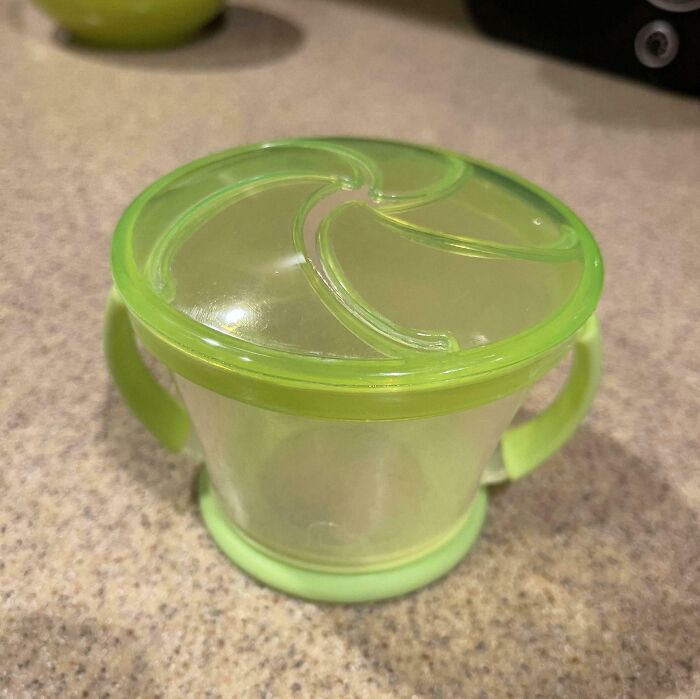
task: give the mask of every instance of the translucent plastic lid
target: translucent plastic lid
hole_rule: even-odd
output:
[[[555,198],[513,175],[453,153],[396,142],[341,138],[277,142],[235,150],[198,161],[161,179],[132,204],[118,227],[113,256],[114,277],[136,315],[171,337],[179,323],[189,334],[172,339],[204,355],[208,345],[257,362],[260,356],[312,357],[333,360],[404,360],[414,367],[438,361],[442,367],[462,369],[479,357],[514,363],[572,336],[592,312],[600,290],[601,270],[597,248],[585,226]],[[517,339],[528,339],[528,347],[515,352]]]

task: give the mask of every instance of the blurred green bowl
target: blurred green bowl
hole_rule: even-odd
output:
[[[79,40],[89,43],[122,48],[153,48],[177,44],[187,40],[198,30],[214,18],[222,10],[223,0],[34,0],[34,2]]]

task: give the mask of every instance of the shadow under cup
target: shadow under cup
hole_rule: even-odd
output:
[[[450,538],[464,522],[480,484],[483,470],[522,400],[523,391],[472,409],[441,416],[418,419],[373,422],[320,420],[266,410],[226,398],[177,376],[177,384],[203,447],[207,471],[219,505],[232,525],[253,544],[290,563],[322,570],[357,571],[379,570],[408,562]]]

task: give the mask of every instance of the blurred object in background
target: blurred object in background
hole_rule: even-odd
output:
[[[467,4],[476,23],[483,31],[492,36],[652,83],[660,87],[700,95],[700,0],[572,0],[565,2],[558,0],[467,0]]]
[[[222,11],[223,0],[35,0],[36,4],[52,17],[64,29],[71,33],[71,37],[87,43],[119,48],[154,48],[178,44],[187,40]]]

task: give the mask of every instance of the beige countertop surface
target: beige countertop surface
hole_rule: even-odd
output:
[[[369,697],[697,699],[700,695],[700,444],[700,103],[485,40],[461,18],[459,3],[419,4],[401,13],[400,3],[306,0],[264,0],[229,6],[225,28],[188,48],[163,53],[122,55],[77,49],[52,33],[50,24],[20,0],[5,0],[0,7],[1,178],[0,315],[0,696],[9,697]],[[116,218],[131,198],[152,179],[191,158],[234,145],[296,134],[369,134],[442,145],[514,169],[560,196],[587,222],[601,244],[608,274],[599,313],[605,336],[605,376],[593,411],[574,439],[533,476],[494,493],[484,534],[462,564],[432,587],[396,601],[351,607],[312,604],[285,597],[253,582],[220,555],[201,524],[192,492],[197,463],[163,452],[126,410],[107,377],[100,347],[102,309],[110,283],[108,249]],[[537,389],[529,407],[542,405],[552,381]]]

